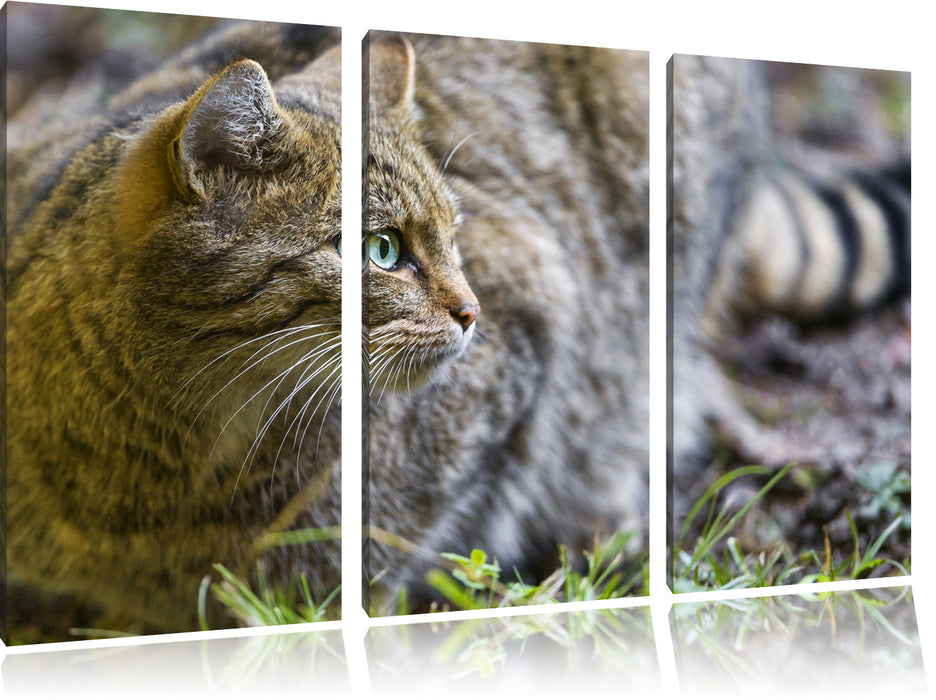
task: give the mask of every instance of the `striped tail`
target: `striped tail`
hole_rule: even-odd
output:
[[[726,326],[769,312],[781,314],[802,323],[843,319],[871,310],[909,294],[910,288],[910,158],[875,172],[853,172],[831,183],[792,173],[755,183],[750,197],[724,247],[713,282],[704,329],[717,338]]]

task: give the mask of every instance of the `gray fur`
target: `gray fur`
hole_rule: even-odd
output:
[[[415,100],[404,119],[411,148],[431,156],[418,186],[429,187],[444,163],[449,206],[458,206],[462,221],[456,228],[449,213],[434,255],[444,256],[453,231],[465,276],[482,306],[475,337],[461,355],[423,388],[372,398],[369,411],[369,523],[415,542],[418,554],[410,556],[377,542],[368,561],[369,574],[391,589],[403,583],[418,583],[440,553],[483,548],[507,570],[558,565],[558,543],[567,544],[574,558],[595,536],[638,521],[645,510],[648,431],[647,184],[647,56],[629,52],[415,35]],[[372,268],[367,283],[371,335],[380,331],[382,287],[392,282]],[[374,215],[386,208],[387,189],[406,186],[382,181],[372,168],[369,211]],[[380,155],[382,135],[400,116],[383,118],[372,110],[370,149]]]

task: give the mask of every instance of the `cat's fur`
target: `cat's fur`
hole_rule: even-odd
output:
[[[261,553],[269,574],[308,573],[320,597],[338,582],[337,542],[264,550],[263,536],[290,529],[338,524],[339,429],[336,412],[325,413],[336,397],[339,317],[339,65],[334,32],[245,24],[212,36],[102,104],[83,105],[79,122],[21,136],[11,160],[9,290],[10,565],[16,582],[73,594],[108,613],[103,625],[140,632],[192,628],[199,582],[216,561],[247,575]],[[642,512],[647,450],[647,56],[622,52],[421,37],[375,45],[365,232],[398,227],[417,266],[365,277],[374,398],[369,414],[370,524],[415,543],[426,556],[405,557],[379,543],[368,563],[392,585],[417,584],[437,553],[481,546],[506,567],[556,564],[558,542],[580,548]],[[402,371],[380,363],[389,340],[412,350]]]
[[[340,58],[337,30],[285,25],[249,24],[221,30],[130,86],[105,106],[29,135],[30,112],[24,112],[10,153],[7,351],[8,560],[13,582],[72,594],[107,613],[100,625],[130,631],[176,631],[195,628],[199,583],[216,561],[247,575],[261,553],[271,576],[303,560],[317,590],[328,591],[339,583],[338,543],[269,550],[256,538],[295,527],[339,524],[339,432],[336,412],[340,351]]]
[[[400,230],[411,253],[410,265],[389,274],[370,263],[365,276],[371,363],[368,447],[369,524],[376,527],[367,572],[389,588],[419,581],[441,552],[464,553],[479,547],[498,560],[507,576],[513,567],[542,574],[558,564],[558,544],[568,544],[574,558],[599,533],[637,522],[645,508],[648,426],[647,56],[632,52],[428,36],[392,38],[369,37],[368,161],[364,235],[389,228]],[[436,351],[445,344],[457,358],[426,362],[404,356],[386,366],[390,344],[423,332],[430,319],[445,332],[433,340]],[[477,297],[481,315],[463,334],[456,310]],[[385,139],[399,139],[407,159],[385,160],[381,153]],[[388,531],[415,544],[416,552],[405,554],[378,531]],[[386,383],[413,391],[384,392]]]

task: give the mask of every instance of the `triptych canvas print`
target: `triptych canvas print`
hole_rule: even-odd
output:
[[[358,530],[341,521],[341,469],[363,469],[363,600],[371,617],[644,596],[650,592],[650,235],[667,235],[666,365],[667,585],[676,593],[907,574],[910,562],[910,74],[676,54],[667,66],[667,181],[650,179],[649,54],[629,50],[373,31],[360,41],[336,28],[10,3],[5,6],[4,403],[5,535],[4,642],[9,645],[340,619],[342,600],[341,538]],[[342,274],[362,273],[362,461],[342,459],[342,384]],[[361,250],[342,210],[342,92],[363,86]],[[650,187],[667,190],[666,232],[650,228]],[[361,85],[342,75],[341,51],[363,51]]]

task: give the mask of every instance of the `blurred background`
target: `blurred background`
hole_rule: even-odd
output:
[[[22,3],[7,3],[7,72],[8,114],[12,117],[31,101],[68,94],[77,95],[93,89],[98,95],[114,93],[223,20],[166,14]]]

